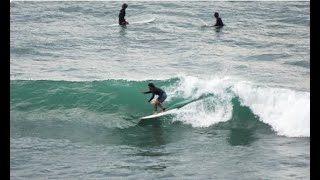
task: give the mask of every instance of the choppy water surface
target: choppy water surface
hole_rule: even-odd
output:
[[[10,113],[11,147],[10,166],[12,179],[110,179],[114,178],[141,179],[161,178],[168,179],[310,179],[310,38],[310,23],[309,2],[130,2],[127,11],[127,21],[134,22],[156,18],[155,22],[144,24],[133,24],[126,27],[110,26],[116,23],[121,2],[11,2],[10,46],[11,58]],[[151,121],[139,122],[139,118],[152,113],[152,107],[144,104],[150,96],[141,94],[150,80],[166,91],[169,97],[164,105],[169,108],[179,108],[176,114]],[[219,30],[209,27],[202,27],[204,22],[214,24],[213,15],[215,11],[219,12],[226,26]]]

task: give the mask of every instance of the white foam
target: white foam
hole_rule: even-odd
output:
[[[203,95],[211,93],[219,94],[223,96],[225,93],[225,89],[226,89],[232,85],[234,80],[230,77],[226,76],[227,77],[219,77],[209,78],[209,80],[205,80],[197,78],[198,77],[188,76],[180,76],[180,82],[176,85],[172,86],[168,88],[169,94],[170,95],[168,99],[172,97],[178,97],[180,96],[184,98],[191,98],[189,97],[197,98]]]
[[[295,91],[288,89],[273,88],[263,87],[255,87],[250,83],[243,83],[245,82],[236,84],[233,88],[233,91],[241,98],[242,104],[248,106],[255,114],[259,116],[261,121],[272,126],[273,130],[278,133],[276,134],[291,137],[310,137],[310,92],[303,92]]]
[[[182,76],[178,84],[172,86],[167,89],[169,100],[173,97],[181,97],[185,99],[196,99],[203,95],[209,94],[214,94],[214,96],[193,102],[185,106],[178,110],[175,120],[190,124],[194,127],[208,127],[219,122],[231,120],[232,114],[232,97],[239,96],[242,105],[247,106],[252,110],[255,115],[259,116],[260,120],[265,123],[270,125],[277,134],[289,137],[310,137],[310,93],[288,89],[272,87],[264,87],[258,86],[249,82],[243,81],[229,77],[213,77],[206,80],[188,76]]]
[[[187,124],[190,124],[194,127],[208,127],[219,122],[227,121],[231,118],[232,114],[231,94],[226,94],[225,89],[231,85],[231,78],[227,77],[221,78],[211,78],[211,80],[202,80],[195,77],[189,76],[182,76],[180,80],[179,84],[174,87],[169,88],[168,97],[179,97],[196,99],[203,95],[210,94],[214,94],[215,96],[193,102],[185,106],[178,110],[177,115],[175,119],[177,121],[181,121]]]
[[[232,107],[231,103],[225,103],[217,101],[213,98],[210,98],[205,100],[208,102],[204,102],[204,100],[195,102],[189,104],[178,110],[177,115],[175,119],[177,121],[181,121],[187,124],[191,124],[194,127],[208,127],[219,122],[222,122],[227,121],[231,118],[232,114]],[[206,105],[210,104],[210,106]],[[210,102],[207,101],[209,100]]]

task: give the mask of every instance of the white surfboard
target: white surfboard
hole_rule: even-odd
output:
[[[156,18],[151,18],[153,19],[142,21],[134,22],[130,23],[129,21],[129,25],[132,24],[143,24],[150,23],[156,20]]]
[[[213,27],[215,25],[210,25],[201,19],[198,19],[203,23],[202,27]]]
[[[130,21],[128,25],[143,24],[150,23],[156,20],[156,18],[153,18],[148,20],[142,21],[133,22],[131,23]],[[119,24],[111,24],[113,25],[109,25],[109,27],[115,26],[119,26]]]
[[[165,112],[161,112],[155,115],[151,115],[140,118],[142,119],[140,120],[145,119],[150,119],[159,117],[171,114],[173,114],[179,109],[176,108],[174,109],[168,110]]]

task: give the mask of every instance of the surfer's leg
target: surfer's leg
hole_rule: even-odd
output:
[[[165,109],[159,101],[158,105],[163,111],[164,113],[166,111],[166,107]]]
[[[157,102],[157,106],[159,106],[162,110],[164,113],[166,110],[162,105],[161,103],[165,100],[162,101],[157,99],[156,102]]]
[[[157,111],[158,102],[157,99],[154,103],[154,114],[155,114],[159,113]]]
[[[162,96],[158,97],[158,100],[157,98],[158,105],[162,110],[164,113],[166,110],[167,109],[163,107],[162,104],[165,100],[167,97],[166,93],[165,92]]]

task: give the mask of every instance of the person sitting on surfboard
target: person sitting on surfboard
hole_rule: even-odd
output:
[[[157,111],[157,106],[159,106],[163,111],[164,113],[166,110],[167,109],[163,107],[162,104],[165,100],[167,97],[166,92],[161,89],[157,87],[154,87],[156,86],[152,83],[149,83],[148,85],[149,89],[150,90],[142,93],[145,94],[152,93],[152,94],[151,98],[147,101],[147,103],[151,103],[149,102],[155,97],[153,96],[158,95],[158,98],[155,100],[154,105],[154,114],[155,114],[159,113]]]
[[[122,6],[122,9],[120,10],[119,17],[119,25],[124,25],[129,24],[124,17],[125,17],[126,11],[125,13],[125,9],[129,6],[128,5],[124,3]]]
[[[216,24],[213,26],[220,27],[224,26],[224,25],[221,18],[220,19],[219,14],[220,13],[216,12],[215,11],[214,16],[216,19]]]

